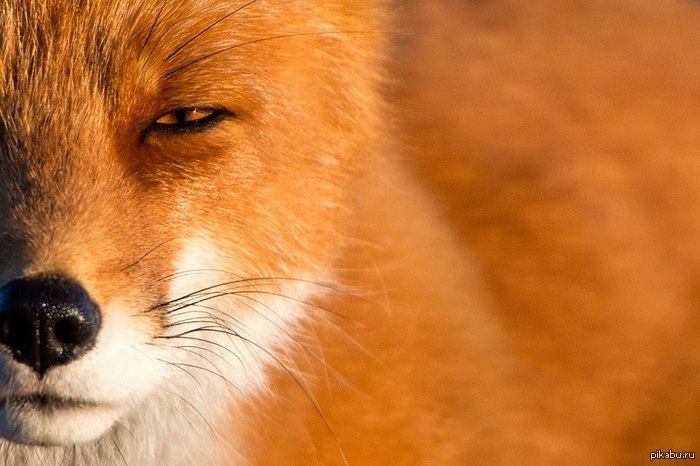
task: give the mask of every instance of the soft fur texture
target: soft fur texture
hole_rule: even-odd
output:
[[[697,295],[699,174],[699,8],[681,1],[494,2],[446,0],[423,2],[280,0],[82,0],[6,0],[0,10],[0,286],[16,277],[48,273],[69,275],[81,283],[101,309],[103,323],[95,347],[78,361],[51,369],[42,379],[0,348],[0,453],[8,465],[451,464],[641,464],[655,450],[692,451],[697,446],[699,383]],[[221,115],[205,126],[166,128],[160,123],[189,108]],[[14,401],[18,395],[38,393],[86,402],[77,406],[46,409]]]

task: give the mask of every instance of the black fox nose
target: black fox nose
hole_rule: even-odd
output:
[[[93,346],[100,327],[101,318],[98,306],[92,301],[83,287],[72,279],[60,276],[39,276],[12,280],[0,290],[0,343],[7,347],[16,361],[28,365],[42,377],[53,366],[65,364],[78,359]]]

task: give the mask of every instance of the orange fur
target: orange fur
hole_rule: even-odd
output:
[[[11,0],[0,7],[0,214],[0,286],[13,278],[51,272],[74,276],[101,307],[106,327],[123,318],[137,331],[123,346],[146,343],[159,349],[146,355],[164,375],[144,388],[142,405],[125,407],[105,436],[73,450],[57,442],[52,450],[1,441],[0,447],[11,464],[57,461],[70,451],[75,463],[206,464],[625,464],[645,462],[655,450],[694,451],[698,435],[698,356],[696,198],[700,193],[697,118],[700,9],[692,3],[668,0],[649,4],[632,0],[523,4],[512,0],[407,2],[391,6],[382,1],[86,1],[79,4]],[[171,302],[221,290],[223,282],[240,294],[214,297],[198,309],[227,337],[217,340],[200,327],[193,334],[212,343],[174,369],[161,362],[182,353],[158,340],[183,323]],[[13,367],[10,355],[2,353],[0,394],[23,384],[51,391],[65,377],[81,377],[71,363],[39,383]],[[225,116],[203,130],[170,131],[154,126],[157,121],[177,121],[171,111],[191,108],[225,110]]]

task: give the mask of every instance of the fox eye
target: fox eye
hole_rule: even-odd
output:
[[[187,108],[183,109],[177,109],[169,112],[161,116],[154,121],[149,129],[154,130],[163,130],[183,132],[194,131],[201,131],[215,124],[224,116],[224,112],[216,109],[208,108]]]

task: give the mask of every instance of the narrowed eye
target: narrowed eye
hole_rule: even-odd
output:
[[[223,111],[210,108],[186,108],[184,109],[177,109],[169,112],[161,116],[154,121],[149,129],[154,130],[165,130],[186,132],[189,131],[198,131],[203,130],[211,126],[220,120],[226,114]]]

